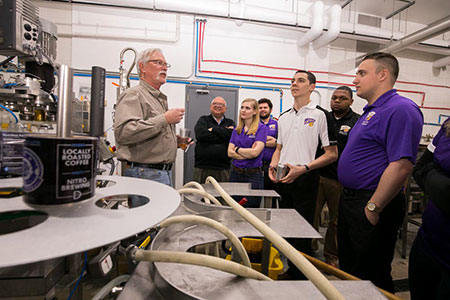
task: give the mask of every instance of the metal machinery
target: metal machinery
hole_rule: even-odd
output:
[[[22,153],[25,136],[32,133],[53,134],[63,130],[69,133],[89,134],[103,138],[104,92],[105,69],[97,67],[92,68],[96,75],[92,85],[92,98],[96,99],[95,105],[90,105],[95,101],[82,101],[75,99],[72,89],[73,74],[68,66],[58,66],[55,62],[56,57],[57,29],[56,25],[39,17],[39,9],[29,0],[2,0],[0,4],[0,55],[5,57],[0,59],[0,178],[3,183],[0,187],[0,196],[13,199],[21,192],[21,179],[16,180],[13,186],[5,186],[8,182],[7,178],[22,176]],[[4,258],[0,259],[0,298],[43,296],[47,299],[52,299],[54,295],[54,286],[64,275],[70,283],[78,274],[81,263],[81,255],[62,258],[62,254],[53,259],[48,260],[44,257],[36,259],[30,264],[25,260],[12,264],[5,263]],[[0,239],[7,234],[14,235],[13,231],[8,231],[12,223],[28,226],[34,225],[33,217],[24,221],[17,219],[1,226]],[[111,170],[113,173],[113,155],[101,138],[99,161],[112,164]],[[0,199],[0,214],[3,221],[8,220],[9,209],[5,199]],[[95,106],[96,125],[94,129],[91,118],[91,106]],[[2,243],[6,249],[13,245]],[[15,205],[22,201],[15,200]],[[24,206],[27,211],[30,207]],[[43,237],[38,234],[39,240]],[[26,245],[30,241],[24,241]]]

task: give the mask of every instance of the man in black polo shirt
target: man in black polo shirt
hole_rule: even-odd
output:
[[[195,165],[193,177],[194,181],[203,183],[208,176],[213,176],[217,181],[222,182],[228,181],[230,170],[230,159],[227,154],[227,150],[230,138],[235,125],[234,121],[225,117],[224,115],[227,109],[226,101],[221,97],[217,97],[212,100],[210,107],[211,114],[200,117],[195,126],[195,135],[197,140],[195,150]]]
[[[318,231],[321,212],[326,202],[329,212],[329,222],[325,237],[324,252],[324,256],[327,263],[337,267],[338,254],[337,235],[337,225],[339,205],[339,201],[342,190],[342,186],[339,182],[337,176],[337,171],[338,161],[335,162],[320,169],[320,177],[314,221],[314,226]],[[339,86],[333,93],[330,101],[331,113],[331,122],[330,126],[337,141],[338,151],[339,157],[347,142],[349,132],[358,119],[360,115],[354,112],[350,107],[353,102],[353,92],[348,86]],[[318,251],[317,239],[314,239],[312,247],[314,251]]]

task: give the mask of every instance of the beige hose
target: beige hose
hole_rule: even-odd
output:
[[[206,183],[211,183],[227,203],[230,206],[236,211],[259,231],[270,241],[288,258],[292,261],[319,290],[328,300],[342,300],[346,299],[340,293],[327,279],[322,273],[318,270],[305,258],[291,245],[263,222],[245,209],[229,196],[217,182],[213,177],[209,176],[206,180]]]
[[[181,223],[192,223],[204,225],[211,227],[217,230],[227,237],[231,242],[241,258],[245,266],[250,267],[251,269],[251,264],[247,253],[244,247],[236,235],[228,228],[222,224],[212,219],[206,217],[195,215],[184,215],[178,216],[170,217],[161,222],[160,225],[162,227],[166,227],[172,224]]]
[[[202,185],[195,181],[191,181],[187,183],[183,186],[183,188],[194,187],[202,191],[205,191],[204,187]],[[205,203],[209,204],[211,203],[209,199],[205,197],[203,199]]]
[[[132,258],[133,258],[139,261],[162,262],[167,262],[189,264],[213,268],[222,271],[243,277],[259,280],[273,281],[271,279],[263,274],[241,264],[223,259],[207,255],[184,252],[148,250],[136,249],[132,254]]]
[[[213,196],[205,191],[202,191],[198,189],[190,188],[183,188],[178,190],[177,191],[181,194],[198,194],[209,199],[210,200],[215,204],[221,206],[222,204]]]

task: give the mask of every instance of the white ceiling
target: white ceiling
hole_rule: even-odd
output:
[[[415,4],[404,10],[399,14],[394,17],[397,18],[406,19],[409,21],[429,25],[435,21],[450,15],[450,0],[415,0]],[[396,0],[354,0],[348,5],[356,6],[357,11],[368,14],[379,16],[384,18],[394,11],[406,5],[406,1]],[[341,5],[347,1],[345,0],[340,0],[338,1],[325,1],[325,3],[337,3]]]

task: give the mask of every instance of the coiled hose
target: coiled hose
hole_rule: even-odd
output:
[[[206,217],[194,215],[184,215],[180,216],[176,216],[172,217],[166,219],[160,223],[160,227],[166,227],[172,224],[181,223],[192,223],[209,226],[217,230],[226,236],[231,242],[241,258],[244,265],[251,268],[250,260],[246,251],[244,247],[236,235],[228,228],[222,224],[212,219]]]

